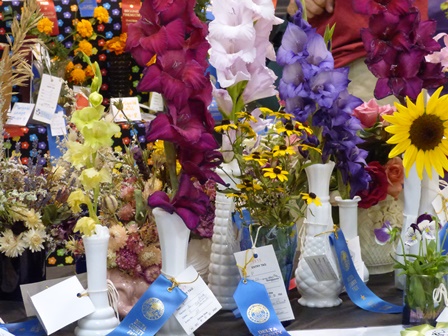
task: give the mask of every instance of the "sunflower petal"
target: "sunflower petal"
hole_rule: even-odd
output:
[[[402,153],[411,145],[411,141],[409,139],[401,143],[399,143],[391,150],[389,154],[389,158],[393,158],[393,157],[397,156]]]
[[[426,109],[426,112],[429,114],[436,114],[436,107],[437,107],[440,94],[443,88],[444,87],[439,87],[432,95],[428,101]]]
[[[424,150],[419,150],[417,154],[416,161],[416,170],[418,175],[420,179],[422,179],[424,166],[425,160]]]
[[[400,133],[393,135],[389,140],[388,138],[387,143],[392,144],[398,144],[409,139],[409,132],[405,133],[406,132],[400,132]]]
[[[416,159],[418,151],[416,147],[414,145],[410,145],[409,147],[404,154],[403,159],[403,165],[407,172],[410,170]]]

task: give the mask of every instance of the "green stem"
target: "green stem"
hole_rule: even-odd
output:
[[[177,191],[179,186],[179,182],[177,177],[176,164],[176,151],[175,147],[173,143],[168,141],[164,141],[164,147],[167,165],[170,179],[171,186],[173,194],[174,195]]]

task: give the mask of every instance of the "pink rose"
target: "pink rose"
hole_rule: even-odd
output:
[[[377,104],[376,100],[372,98],[367,103],[365,102],[356,108],[354,110],[354,114],[361,122],[363,128],[369,128],[373,126],[377,121],[383,121],[382,115],[389,115],[395,113],[395,108],[388,104],[388,105],[381,106]]]
[[[394,157],[387,162],[384,167],[385,169],[388,182],[388,186],[387,193],[396,199],[397,199],[399,195],[403,188],[404,178],[404,169],[402,159],[398,157]]]

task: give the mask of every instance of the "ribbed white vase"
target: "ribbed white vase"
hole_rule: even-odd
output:
[[[116,328],[119,322],[112,307],[109,304],[107,282],[107,256],[109,237],[109,230],[106,226],[96,225],[95,234],[89,237],[83,235],[83,242],[85,250],[87,273],[87,282],[88,286],[87,290],[89,297],[94,305],[95,311],[87,316],[78,321],[78,325],[75,329],[75,335],[80,336],[95,336],[106,335]]]
[[[177,276],[185,270],[187,266],[187,253],[190,231],[185,224],[181,217],[175,213],[171,214],[160,208],[154,208],[153,212],[158,232],[160,245],[162,256],[162,273],[168,278]],[[185,336],[194,334],[187,334],[174,316],[171,316],[156,335],[163,336]]]
[[[346,240],[350,240],[354,238],[358,237],[358,202],[362,199],[358,196],[356,196],[352,199],[343,199],[339,196],[335,198],[339,208],[339,222],[340,228],[344,234]],[[363,272],[363,281],[366,282],[369,280],[369,272],[364,262],[362,262]]]
[[[334,166],[334,162],[330,162],[325,164],[315,164],[308,166],[305,170],[307,175],[309,188],[309,193],[313,193],[320,198],[322,204],[320,207],[313,204],[308,205],[306,216],[304,223],[306,230],[306,235],[299,261],[295,274],[297,288],[301,296],[299,303],[304,306],[320,308],[337,306],[343,301],[338,297],[342,290],[343,285],[341,279],[322,281],[318,281],[315,277],[304,258],[308,256],[326,255],[334,271],[338,273],[337,262],[329,241],[329,233],[322,233],[333,230],[333,222],[331,212],[331,205],[329,201],[329,187],[330,179]]]
[[[222,310],[232,310],[236,308],[236,304],[233,297],[240,278],[239,273],[233,253],[235,252],[230,243],[234,237],[228,235],[234,235],[234,227],[232,219],[232,214],[236,208],[233,199],[228,197],[223,193],[218,190],[216,195],[215,208],[215,216],[212,241],[209,271],[208,281],[208,285],[222,306]],[[233,160],[228,163],[224,163],[216,170],[222,179],[232,187],[235,187],[237,177],[241,175],[236,160]],[[220,185],[219,188],[224,188]]]

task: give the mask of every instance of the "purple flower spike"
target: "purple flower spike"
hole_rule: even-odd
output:
[[[388,243],[390,241],[391,237],[392,227],[389,221],[385,221],[380,229],[374,229],[375,241],[380,245],[384,245]]]

